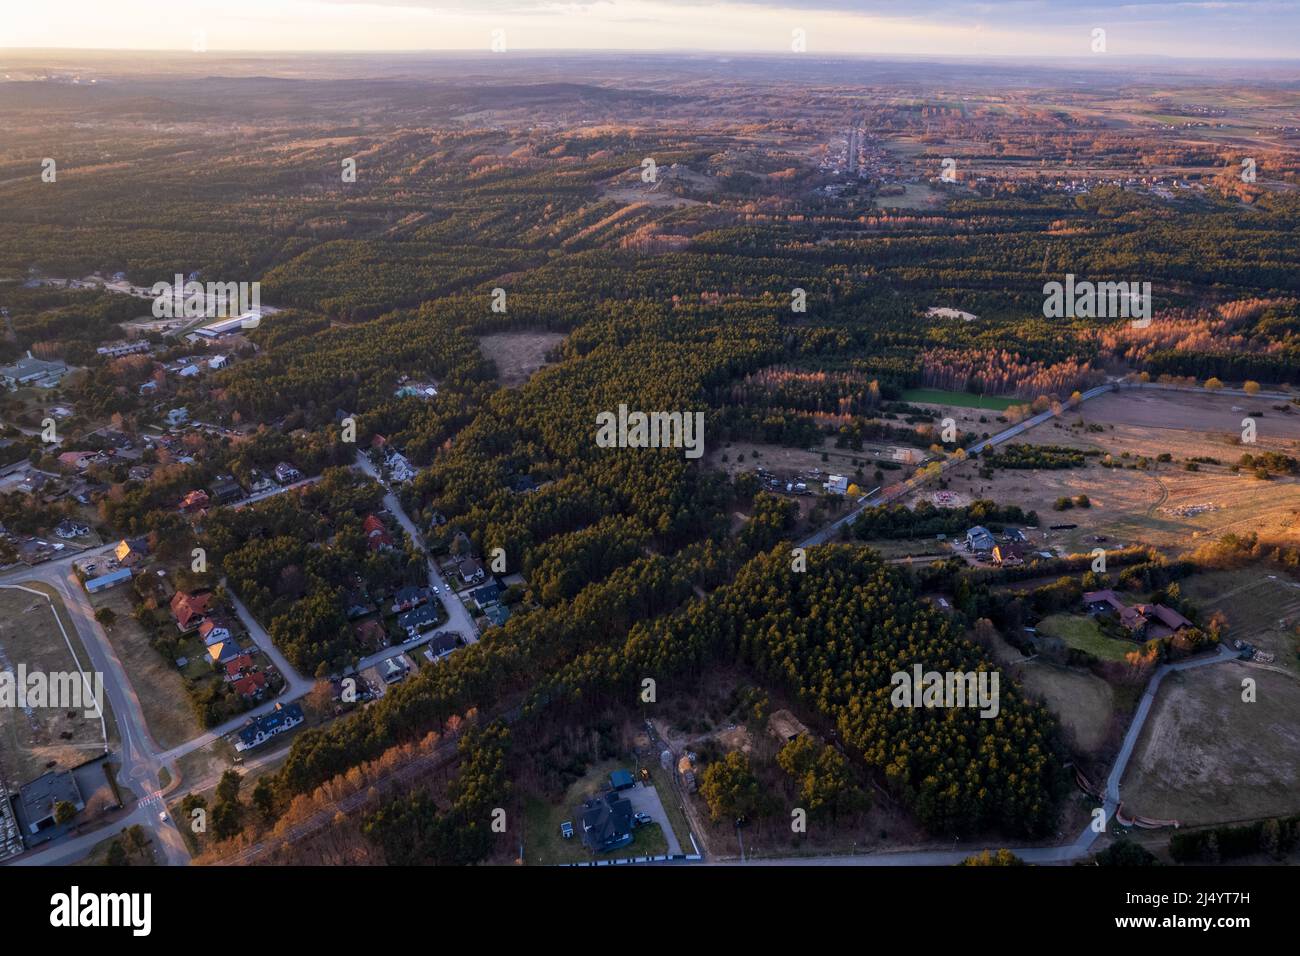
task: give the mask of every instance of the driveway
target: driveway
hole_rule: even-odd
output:
[[[678,855],[683,853],[682,849],[664,808],[656,788],[637,784],[633,788],[623,791],[623,795],[628,799],[634,811],[647,813],[660,825],[666,839],[669,855]]]

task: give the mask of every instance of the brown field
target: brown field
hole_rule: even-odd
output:
[[[545,357],[547,352],[564,340],[566,336],[562,333],[536,331],[498,333],[482,336],[478,340],[481,353],[496,363],[499,381],[505,386],[514,387],[528,380],[531,375],[546,364]]]
[[[1300,585],[1282,575],[1272,573],[1265,567],[1197,574],[1180,583],[1181,592],[1207,613],[1220,611],[1228,618],[1228,639],[1240,639],[1274,655],[1273,665],[1300,675],[1297,649],[1300,645],[1296,629],[1300,621]]]
[[[66,770],[102,752],[106,746],[99,716],[86,717],[81,708],[71,712],[55,708],[24,709],[3,706],[0,710],[0,771],[12,789],[35,778],[53,765]],[[16,673],[19,663],[26,665],[28,672],[74,672],[78,669],[47,601],[28,592],[0,588],[0,668]],[[89,659],[61,603],[55,598],[81,666],[89,672]],[[104,701],[105,721],[112,741],[113,714]]]
[[[176,746],[201,734],[203,730],[191,709],[188,694],[179,671],[171,662],[165,661],[151,645],[143,628],[132,616],[130,593],[124,585],[89,596],[93,608],[110,607],[117,618],[105,631],[128,676],[150,731],[157,743],[164,749]]]
[[[843,474],[852,480],[859,467],[863,470],[867,490],[874,486],[872,479],[876,461],[891,461],[891,445],[865,445],[861,451],[833,447],[833,441],[827,441],[810,449],[793,448],[776,445],[739,441],[709,447],[705,459],[706,467],[722,471],[731,477],[761,467],[781,477],[800,474],[808,478],[816,471],[821,472],[818,481],[823,481],[828,473]],[[885,472],[885,484],[901,480],[912,472],[906,465],[903,469]],[[821,493],[821,486],[809,480],[809,490]]]
[[[1112,688],[1107,682],[1088,672],[1062,667],[1036,659],[1023,665],[1020,672],[1020,680],[1029,695],[1044,702],[1072,737],[1078,749],[1087,754],[1095,753],[1103,745],[1110,725],[1115,702]]]
[[[1229,532],[1250,533],[1280,539],[1300,539],[1300,482],[1292,477],[1261,481],[1249,473],[1233,474],[1226,468],[1247,451],[1276,451],[1295,456],[1300,455],[1300,415],[1275,412],[1268,401],[1189,393],[1104,395],[1027,432],[1022,441],[1101,450],[1126,467],[1146,456],[1148,468],[1104,468],[1092,457],[1084,468],[1034,471],[997,470],[992,479],[980,479],[975,463],[954,467],[947,475],[949,488],[961,497],[987,497],[1038,511],[1043,524],[1078,524],[1078,529],[1034,535],[1034,543],[1074,552],[1090,550],[1096,535],[1106,535],[1108,548],[1137,543],[1182,550],[1204,537],[1213,538]],[[1239,445],[1241,419],[1247,411],[1263,411],[1254,446]],[[1086,494],[1092,503],[1091,509],[1051,510],[1056,499]],[[1184,464],[1190,457],[1213,457],[1222,465],[1200,464],[1198,472],[1185,471]],[[968,419],[979,417],[973,410],[953,410],[963,427],[975,428]],[[909,499],[909,504],[935,493],[930,488]],[[1156,463],[1156,455],[1168,452],[1172,462]],[[1078,423],[1100,425],[1103,431],[1090,431]]]
[[[1300,810],[1300,683],[1293,677],[1231,661],[1169,675],[1160,688],[1159,695],[1136,746],[1122,789],[1127,812],[1194,825],[1290,814]],[[1257,682],[1257,702],[1242,702],[1242,680],[1248,676]]]
[[[1020,684],[1028,695],[1043,702],[1068,732],[1076,748],[1085,755],[1094,756],[1103,746],[1116,712],[1115,691],[1107,682],[1086,671],[1061,666],[1039,659],[1024,662],[1024,655],[998,636],[989,650],[997,664]]]

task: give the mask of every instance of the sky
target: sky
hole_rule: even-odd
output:
[[[8,4],[0,23],[0,47],[179,50],[199,52],[291,50],[495,50],[689,50],[756,53],[976,56],[1148,56],[1259,59],[1300,57],[1300,0],[1207,0],[1187,3],[1158,0],[702,0],[373,0],[30,0]]]

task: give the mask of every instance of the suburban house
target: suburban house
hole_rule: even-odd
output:
[[[64,539],[69,539],[86,535],[90,533],[90,528],[86,525],[73,519],[66,518],[58,524],[54,530],[55,535]]]
[[[133,568],[142,563],[147,555],[147,546],[143,537],[133,539],[122,539],[116,547],[114,553],[115,558],[120,566],[127,568]]]
[[[470,596],[474,601],[477,607],[481,610],[498,601],[502,592],[500,585],[494,581],[470,591]]]
[[[288,463],[282,462],[277,464],[274,470],[274,476],[277,482],[283,485],[291,484],[302,479],[302,474],[292,465]]]
[[[450,653],[461,644],[458,635],[448,632],[438,632],[433,635],[425,646],[425,652],[432,659],[440,658]]]
[[[260,672],[254,672],[244,675],[233,682],[233,689],[240,696],[246,698],[252,698],[261,694],[266,686],[266,676]]]
[[[231,628],[219,619],[214,617],[203,622],[198,629],[199,636],[204,642],[205,646],[210,646],[217,643],[230,640],[232,636]]]
[[[1025,549],[1015,543],[1000,543],[994,545],[992,552],[992,558],[995,564],[1002,566],[1016,566],[1024,563]]]
[[[485,572],[481,564],[477,559],[471,558],[466,558],[459,563],[458,568],[458,573],[463,583],[468,584],[474,584],[482,582],[485,577]]]
[[[248,483],[245,487],[245,491],[250,495],[263,494],[274,490],[276,486],[272,479],[254,470],[250,475]]]
[[[206,620],[210,610],[211,596],[210,592],[197,592],[193,594],[178,590],[172,597],[170,607],[178,628],[183,633],[197,629]]]
[[[1191,621],[1176,611],[1161,604],[1150,605],[1142,604],[1128,606],[1110,589],[1083,593],[1082,599],[1085,611],[1092,615],[1113,615],[1135,640],[1147,640],[1167,637],[1194,626]]]
[[[402,680],[409,673],[409,668],[400,657],[391,657],[386,659],[379,665],[379,669],[385,683],[391,684]]]
[[[210,499],[207,493],[202,490],[194,490],[189,492],[181,502],[179,508],[182,513],[191,514],[199,513],[205,511],[208,507],[210,503]]]
[[[369,550],[374,551],[388,550],[394,547],[393,540],[382,521],[377,516],[370,514],[363,520],[363,529]]]
[[[610,791],[588,800],[582,806],[583,841],[594,853],[605,853],[628,845],[633,839],[632,827],[633,813],[631,803],[616,791]]]
[[[88,505],[94,502],[98,495],[108,490],[108,485],[90,480],[83,479],[78,481],[69,489],[69,493],[79,504]]]
[[[484,616],[491,626],[503,626],[509,619],[511,615],[510,609],[504,605],[496,604],[484,608]]]
[[[436,626],[438,622],[438,609],[430,605],[424,605],[400,615],[397,620],[398,625],[405,630],[409,638],[415,638],[420,634]]]
[[[823,483],[823,487],[827,494],[844,495],[847,493],[848,483],[846,476],[832,475],[828,475],[828,480]]]
[[[225,681],[235,681],[253,668],[253,661],[251,655],[247,654],[242,654],[225,664]]]
[[[234,746],[238,752],[259,746],[278,734],[286,732],[302,723],[304,718],[301,708],[295,703],[285,705],[277,703],[274,710],[264,716],[251,718],[239,732]]]
[[[388,642],[386,629],[380,621],[372,618],[353,625],[353,630],[362,646],[374,650],[387,646]]]
[[[223,475],[214,479],[208,487],[210,498],[219,504],[226,504],[237,500],[243,497],[243,490],[231,475]]]
[[[61,453],[57,459],[61,466],[69,470],[77,470],[84,469],[88,464],[99,456],[99,452],[84,451],[74,451]]]
[[[397,614],[407,611],[424,604],[429,600],[430,594],[429,589],[411,586],[399,588],[395,593],[391,609],[393,613]]]
[[[184,407],[180,407],[169,410],[166,416],[166,420],[169,427],[175,428],[188,423],[189,419],[188,409]]]
[[[373,612],[376,608],[369,602],[365,591],[353,589],[347,592],[344,597],[344,608],[346,617],[350,620],[355,620]]]
[[[394,452],[387,457],[385,464],[393,481],[403,483],[411,480],[417,474],[416,470],[402,454]]]
[[[974,526],[966,532],[966,549],[975,553],[984,553],[991,552],[995,545],[994,537],[984,526]]]

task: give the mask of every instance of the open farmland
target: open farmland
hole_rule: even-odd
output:
[[[1198,574],[1180,583],[1181,592],[1207,613],[1220,612],[1227,618],[1227,638],[1243,640],[1274,656],[1273,665],[1300,675],[1300,663],[1297,659],[1300,640],[1296,630],[1300,623],[1300,584],[1262,567]]]
[[[1300,414],[1268,412],[1260,421],[1257,443],[1244,447],[1238,442],[1244,400],[1237,396],[1126,392],[1121,395],[1104,395],[1027,431],[1020,440],[1030,444],[1056,445],[1097,450],[1110,457],[1117,467],[1102,467],[1100,457],[1088,457],[1086,467],[1055,470],[995,470],[992,479],[980,478],[976,461],[955,467],[947,473],[948,486],[959,495],[1012,502],[1039,512],[1045,534],[1033,543],[1073,552],[1090,550],[1098,534],[1106,537],[1110,547],[1139,543],[1182,550],[1199,538],[1212,538],[1230,532],[1287,540],[1300,540],[1300,480],[1278,476],[1263,482],[1247,468],[1235,474],[1228,468],[1244,454],[1274,451],[1296,457],[1300,448]],[[1059,498],[1087,495],[1092,507],[1056,512],[1052,507]],[[1219,464],[1199,462],[1193,472],[1184,467],[1193,458],[1216,458]],[[1053,532],[1046,528],[1052,524],[1076,524],[1077,528]],[[1220,430],[1236,420],[1236,431]],[[1168,453],[1171,461],[1158,462],[1157,457]]]
[[[1300,683],[1294,677],[1231,661],[1169,675],[1161,685],[1159,696],[1138,741],[1121,791],[1127,812],[1158,819],[1175,819],[1186,825],[1291,814],[1300,810]],[[1242,679],[1249,677],[1257,682],[1257,700],[1251,704],[1242,700]]]

